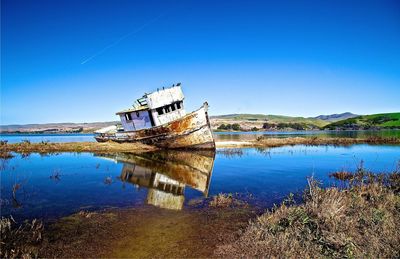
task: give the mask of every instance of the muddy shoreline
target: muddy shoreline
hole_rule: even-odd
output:
[[[222,242],[233,242],[238,236],[239,231],[247,226],[249,220],[257,217],[262,212],[244,203],[236,203],[232,200],[227,204],[221,201],[221,204],[200,206],[193,205],[188,208],[179,211],[175,210],[167,210],[151,206],[145,206],[140,208],[108,209],[97,211],[80,211],[76,213],[45,224],[40,230],[40,238],[31,240],[31,228],[27,228],[27,233],[22,236],[19,232],[19,241],[13,247],[17,257],[23,254],[48,258],[176,258],[206,258],[215,257],[214,252]],[[6,255],[13,257],[11,253]],[[8,249],[8,245],[5,250],[12,251]]]
[[[38,143],[23,142],[21,143],[12,144],[2,143],[0,146],[0,153],[5,157],[8,152],[29,153],[34,152],[41,153],[64,152],[94,152],[98,153],[115,152],[119,152],[140,153],[159,150],[158,148],[138,143],[123,143],[123,144],[112,142],[103,143],[91,142],[79,142],[57,143],[50,143],[46,142]],[[216,141],[216,148],[249,148],[253,147],[260,148],[276,147],[290,145],[341,145],[364,144],[372,144],[376,145],[383,144],[389,144],[400,145],[400,138],[394,138],[371,137],[365,138],[342,138],[320,137],[308,137],[268,138],[260,137],[253,140],[225,141]]]

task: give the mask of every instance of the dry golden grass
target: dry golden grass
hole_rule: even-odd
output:
[[[252,147],[276,147],[288,145],[341,145],[364,144],[400,144],[400,138],[396,138],[392,137],[388,138],[379,137],[357,138],[342,138],[320,137],[298,137],[278,138],[274,138],[258,137],[255,140],[235,141],[216,142],[217,148],[229,148]]]
[[[9,159],[13,157],[15,157],[10,153],[12,152],[0,150],[0,159]]]
[[[233,196],[230,194],[223,194],[221,193],[213,197],[209,204],[209,206],[214,207],[230,207],[234,202]]]
[[[336,178],[336,179],[344,181],[349,180],[353,178],[353,174],[351,172],[343,171],[337,171],[339,172],[335,172],[331,174],[330,173],[330,177]]]
[[[331,188],[321,189],[315,180],[310,181],[310,185],[304,196],[304,204],[289,206],[284,203],[260,216],[248,226],[236,241],[222,245],[216,251],[216,256],[227,257],[248,257],[319,258],[329,257],[338,258],[400,258],[400,233],[398,229],[400,219],[399,172],[387,175],[374,175],[360,171],[353,175],[352,181],[346,189]]]
[[[34,258],[38,257],[39,250],[37,246],[42,240],[42,233],[44,229],[43,223],[35,219],[31,221],[26,221],[21,224],[17,226],[16,222],[12,218],[3,218],[3,216],[0,220],[0,228],[1,236],[0,245],[1,243],[0,252],[0,258]]]
[[[159,148],[139,143],[124,143],[108,142],[104,143],[90,142],[79,142],[57,143],[44,142],[38,143],[30,143],[28,140],[23,142],[14,144],[1,143],[0,148],[0,153],[5,156],[10,151],[22,153],[27,153],[36,152],[41,153],[64,152],[129,152],[136,153],[156,150]],[[394,138],[371,137],[367,138],[331,138],[311,137],[307,138],[301,137],[277,138],[271,138],[259,137],[253,140],[226,142],[216,142],[217,148],[231,148],[254,147],[276,147],[288,145],[296,145],[300,144],[307,145],[346,145],[367,143],[370,144],[400,144],[400,138]]]
[[[291,145],[299,144],[312,145],[346,145],[367,143],[370,144],[400,144],[400,138],[385,138],[379,137],[357,138],[346,138],[312,137],[307,138],[301,137],[295,137],[293,138],[258,138],[255,143],[259,142],[261,146],[262,145],[272,146]]]
[[[42,153],[65,152],[95,152],[99,153],[104,152],[130,152],[135,153],[151,151],[157,148],[139,143],[125,143],[107,142],[103,143],[91,142],[79,142],[57,143],[53,143],[45,142],[37,143],[23,142],[21,143],[0,145],[0,153],[14,151],[12,152],[26,153],[35,152]]]

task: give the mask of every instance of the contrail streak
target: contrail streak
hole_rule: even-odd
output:
[[[86,59],[81,62],[81,66],[85,64],[99,55],[100,55],[106,51],[132,35],[137,33],[144,29],[146,27],[160,19],[160,18],[166,14],[167,13],[165,13],[160,14],[160,15],[144,24],[135,30],[130,32],[127,34],[119,38],[119,39],[112,43],[108,45],[93,55]]]

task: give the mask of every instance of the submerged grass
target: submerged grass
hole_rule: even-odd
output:
[[[233,242],[219,246],[216,252],[216,256],[229,257],[282,257],[311,258],[331,257],[336,258],[400,258],[400,233],[398,229],[400,222],[400,198],[399,194],[400,182],[400,172],[396,171],[390,174],[373,174],[360,167],[355,173],[337,174],[342,179],[348,183],[345,188],[321,188],[320,184],[314,179],[309,179],[309,187],[304,193],[304,204],[288,206],[285,202],[260,216],[249,224],[247,228],[241,233],[239,238]]]
[[[242,157],[244,153],[242,149],[238,148],[225,148],[217,151],[217,153],[224,155],[226,157]]]

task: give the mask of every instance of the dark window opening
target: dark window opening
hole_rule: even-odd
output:
[[[136,116],[139,117],[139,112],[136,112]]]
[[[132,119],[132,117],[130,113],[125,113],[125,118],[127,121],[131,121]]]
[[[176,103],[177,109],[181,109],[181,102],[178,102]]]
[[[150,121],[152,126],[155,126],[154,119],[153,120],[153,115],[149,109],[148,113],[148,117],[149,115]]]
[[[164,114],[163,108],[161,107],[159,108],[156,109],[156,110],[159,116],[160,115]]]
[[[176,109],[175,103],[170,105],[172,106],[171,107],[172,111],[175,111]]]
[[[170,112],[170,108],[167,104],[167,106],[165,106],[165,111],[166,113]]]

